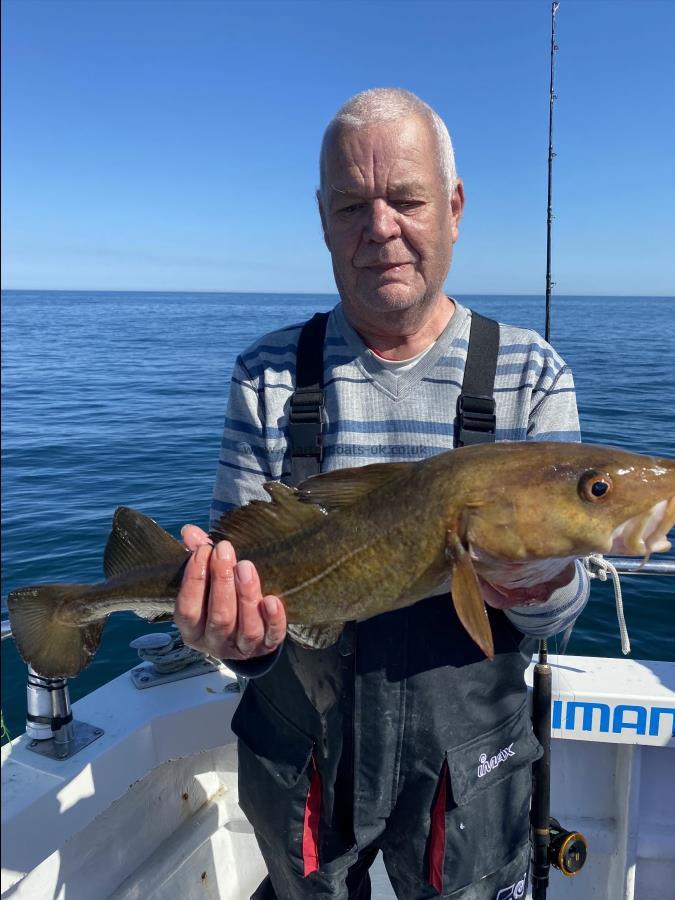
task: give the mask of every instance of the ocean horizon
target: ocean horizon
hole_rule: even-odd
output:
[[[175,289],[83,288],[15,288],[1,287],[1,294],[50,294],[54,295],[73,294],[100,295],[177,295],[184,296],[215,295],[224,297],[231,296],[281,297],[331,297],[338,301],[339,297],[338,292],[306,291],[298,291],[291,293],[272,291],[228,291],[212,289],[179,290]],[[620,299],[641,300],[645,299],[666,300],[675,300],[675,295],[667,294],[650,294],[638,295],[633,293],[619,294],[598,294],[594,293],[574,294],[554,293],[552,297],[552,301],[570,299]],[[506,293],[495,294],[483,292],[452,293],[457,299],[466,298],[513,297],[528,299],[538,299],[543,302],[545,295],[539,292],[521,293]]]

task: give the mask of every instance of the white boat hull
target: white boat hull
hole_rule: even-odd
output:
[[[87,900],[109,898],[245,900],[266,874],[251,829],[237,803],[237,756],[230,721],[238,699],[231,674],[224,667],[220,671],[138,692],[125,674],[72,706],[76,718],[105,729],[104,735],[70,760],[54,761],[28,751],[25,735],[3,749],[2,897],[26,900]],[[673,895],[675,880],[675,747],[675,664],[551,656],[554,675],[552,812],[564,826],[583,831],[589,842],[588,862],[574,879],[551,872],[550,899],[659,900]],[[374,870],[374,897],[393,897],[380,863]]]

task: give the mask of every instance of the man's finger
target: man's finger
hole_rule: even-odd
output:
[[[191,644],[199,640],[203,635],[206,618],[209,581],[209,562],[213,546],[206,544],[197,548],[187,562],[185,567],[182,584],[177,596],[174,614],[174,620],[180,631],[185,642]]]
[[[216,656],[221,654],[224,645],[232,636],[237,624],[237,598],[234,577],[234,567],[236,563],[236,556],[232,544],[227,541],[221,541],[216,545],[215,550],[211,556],[210,587],[206,625],[207,642]]]
[[[287,625],[285,610],[283,604],[280,599],[272,595],[268,595],[263,598],[262,608],[266,626],[263,644],[264,648],[270,652],[276,648],[285,638]]]
[[[261,607],[262,597],[259,578],[253,563],[247,560],[237,563],[234,571],[238,600],[238,608],[236,645],[240,652],[245,656],[251,655],[257,647],[263,640],[265,633],[265,623],[262,617]]]
[[[190,524],[186,524],[181,530],[181,534],[183,541],[188,549],[194,551],[200,546],[206,543],[212,544],[212,542],[207,533],[197,526]]]

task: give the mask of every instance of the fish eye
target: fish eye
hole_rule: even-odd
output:
[[[580,496],[585,500],[592,502],[597,502],[605,498],[611,490],[612,486],[612,480],[609,475],[599,473],[595,471],[591,471],[584,474],[580,480],[578,488]]]

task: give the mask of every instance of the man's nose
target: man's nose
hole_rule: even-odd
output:
[[[369,240],[380,243],[391,239],[400,236],[401,232],[398,222],[396,210],[389,205],[383,198],[378,198],[373,201],[368,210],[368,220],[365,229],[365,237]]]

